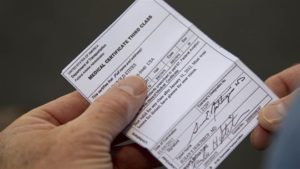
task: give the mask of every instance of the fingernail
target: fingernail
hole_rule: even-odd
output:
[[[143,94],[144,94],[147,89],[147,86],[145,80],[137,76],[131,76],[127,78],[124,78],[126,79],[120,81],[117,85],[118,88],[133,96],[137,97]]]
[[[273,103],[262,109],[261,114],[262,118],[269,123],[272,124],[279,122],[283,119],[287,112],[287,111],[284,105],[280,102],[278,103]]]

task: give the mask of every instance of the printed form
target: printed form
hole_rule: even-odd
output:
[[[197,28],[162,0],[137,0],[104,32],[85,50],[63,70],[62,74],[88,101],[92,102],[118,81],[130,75],[137,75],[143,77],[148,83],[148,95],[145,104],[134,121],[129,126],[125,132],[128,137],[147,149],[168,168],[175,169],[212,169],[217,167],[249,133],[257,124],[257,112],[277,97],[265,86],[263,82],[236,57],[222,48],[210,39]]]

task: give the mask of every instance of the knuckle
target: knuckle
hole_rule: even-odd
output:
[[[60,135],[61,137],[62,144],[63,144],[69,148],[71,149],[76,146],[84,147],[90,145],[95,145],[104,140],[108,140],[109,135],[103,132],[101,132],[96,128],[92,128],[84,127],[76,125],[69,125],[65,131]],[[67,135],[68,137],[65,136]],[[76,140],[75,142],[73,141]]]
[[[268,78],[267,78],[265,82],[268,84],[270,84],[274,82],[275,81],[279,81],[280,80],[278,76],[280,75],[278,74],[274,74],[276,75],[273,75]]]

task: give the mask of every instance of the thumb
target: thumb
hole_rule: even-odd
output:
[[[259,123],[261,127],[270,132],[272,132],[276,131],[279,127],[282,121],[287,114],[288,108],[292,101],[295,95],[295,92],[282,98],[268,105],[264,108],[263,108],[259,114]]]
[[[120,82],[115,85],[104,94],[94,101],[78,120],[80,126],[84,127],[93,134],[96,134],[109,143],[111,143],[116,136],[130,123],[135,116],[138,111],[143,104],[146,97],[147,91],[146,82],[142,79],[136,76],[132,76],[120,81]]]

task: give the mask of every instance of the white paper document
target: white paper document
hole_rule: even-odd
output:
[[[147,149],[168,168],[173,169],[212,169],[217,167],[248,134],[257,124],[257,112],[277,97],[265,86],[263,82],[236,57],[222,48],[210,39],[191,23],[162,0],[138,0],[133,3],[118,19],[63,70],[62,74],[88,101],[92,102],[118,81],[130,75],[139,75],[147,81],[148,87],[148,95],[145,104],[134,121],[125,132],[128,137]]]

